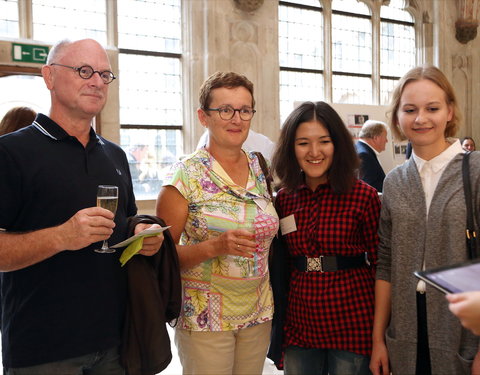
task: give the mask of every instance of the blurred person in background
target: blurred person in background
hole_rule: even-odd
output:
[[[33,123],[36,116],[36,112],[32,109],[24,106],[16,107],[11,109],[5,114],[0,123],[0,136],[6,134],[10,133],[27,126]]]
[[[466,151],[475,151],[476,149],[475,143],[472,137],[464,137],[461,141],[462,148]]]
[[[242,147],[248,151],[256,151],[261,152],[266,159],[271,160],[273,152],[275,147],[275,143],[266,136],[260,133],[258,133],[250,129],[248,136]],[[204,147],[208,141],[208,131],[205,131],[200,138],[196,148],[198,149]]]
[[[387,142],[387,130],[386,126],[383,122],[375,120],[367,120],[363,125],[359,134],[359,139],[355,145],[356,150],[361,162],[359,172],[359,178],[377,190],[377,192],[381,193],[383,189],[383,181],[385,177],[384,171],[378,159],[378,155],[385,150]]]

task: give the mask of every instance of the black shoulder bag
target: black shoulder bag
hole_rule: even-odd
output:
[[[274,238],[270,247],[269,260],[270,281],[271,283],[274,301],[274,312],[269,350],[266,356],[273,361],[278,370],[283,369],[283,354],[284,328],[288,299],[289,272],[288,267],[288,249],[283,241],[280,231]],[[272,200],[274,199],[272,186],[273,178],[266,161],[260,152],[255,152],[258,158],[259,164],[265,176],[268,190]]]
[[[273,202],[274,197],[273,194],[272,183],[273,179],[270,172],[270,168],[269,168],[265,159],[262,153],[257,151],[253,153],[257,156],[259,163],[260,167],[265,177],[267,186],[267,189]]]
[[[467,214],[466,231],[466,235],[467,255],[469,259],[473,259],[477,258],[478,254],[477,245],[477,234],[475,229],[474,216],[474,210],[472,202],[472,191],[470,177],[470,170],[469,166],[470,152],[466,152],[463,159],[462,164],[462,174],[466,207]]]

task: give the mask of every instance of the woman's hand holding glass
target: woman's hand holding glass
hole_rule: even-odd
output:
[[[224,256],[242,257],[247,262],[246,265],[245,276],[255,276],[255,256],[256,246],[254,229],[252,227],[246,228],[242,227],[240,229],[228,230],[220,234],[216,237],[212,239],[212,249],[213,251],[209,257]]]
[[[258,265],[257,266],[258,261],[256,251],[256,247],[255,228],[251,225],[240,224],[237,230],[249,233],[246,236],[244,233],[240,233],[239,236],[240,239],[244,239],[250,242],[254,241],[252,242],[255,244],[255,248],[252,253],[249,254],[252,256],[247,257],[247,276],[257,276],[258,270],[257,271]]]
[[[222,233],[218,236],[212,239],[215,243],[212,247],[214,252],[211,257],[226,255],[243,256],[241,257],[253,258],[253,254],[256,249],[255,236],[253,232],[246,229],[236,229],[232,230],[228,230]]]

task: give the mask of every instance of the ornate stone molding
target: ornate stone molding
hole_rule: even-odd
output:
[[[452,74],[451,81],[455,90],[459,107],[463,116],[463,130],[465,135],[472,135],[472,108],[473,98],[472,83],[473,79],[472,70],[472,56],[459,53],[452,55]]]
[[[236,41],[240,41],[244,43],[248,43],[250,42],[257,43],[258,28],[252,23],[245,21],[239,21],[232,24],[231,29],[231,40],[235,42]]]
[[[247,12],[253,12],[260,8],[263,4],[265,0],[233,0],[236,7],[241,10]]]
[[[465,44],[474,39],[477,35],[477,29],[479,24],[478,19],[478,12],[480,5],[480,0],[457,0],[457,5],[458,17],[455,23],[456,33],[456,38],[460,43]]]

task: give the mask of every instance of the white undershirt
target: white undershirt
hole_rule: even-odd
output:
[[[446,140],[452,144],[440,154],[428,161],[422,159],[416,155],[414,151],[412,152],[412,156],[419,172],[425,196],[427,215],[427,221],[428,219],[428,215],[433,196],[439,181],[445,169],[452,159],[458,154],[464,152],[458,139],[452,142],[450,140]],[[420,281],[417,285],[417,291],[424,293],[426,289],[425,281]],[[422,269],[425,270],[425,260],[424,258]]]

